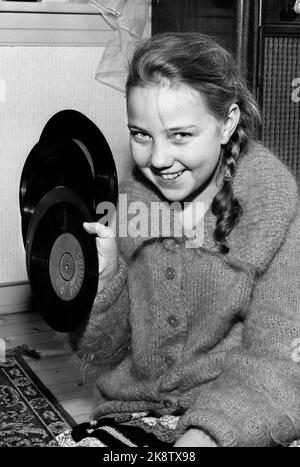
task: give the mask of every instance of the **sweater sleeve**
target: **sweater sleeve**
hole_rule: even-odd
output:
[[[118,364],[125,356],[128,351],[130,339],[129,318],[129,303],[127,281],[127,265],[123,257],[119,254],[119,268],[117,274],[113,279],[96,297],[87,322],[68,335],[68,341],[72,348],[80,358],[86,358],[87,362],[98,367],[112,367]]]
[[[268,268],[257,280],[246,316],[242,344],[228,352],[222,373],[217,379],[199,388],[195,402],[182,417],[178,429],[184,431],[193,426],[206,432],[222,446],[269,446],[277,443],[284,444],[300,436],[300,365],[295,358],[295,344],[300,337],[300,219],[299,211],[288,230],[283,243],[273,258]]]

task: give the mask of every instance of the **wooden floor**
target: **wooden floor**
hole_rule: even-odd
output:
[[[6,349],[10,349],[24,344],[40,353],[40,359],[34,359],[31,357],[23,356],[27,363],[38,377],[55,396],[68,413],[72,416],[77,423],[88,421],[90,413],[94,405],[93,398],[93,392],[95,377],[85,373],[83,378],[79,363],[76,362],[70,351],[66,350],[65,346],[61,342],[59,336],[55,331],[51,330],[48,326],[37,313],[30,312],[12,314],[0,315],[0,338],[5,339],[6,343]]]

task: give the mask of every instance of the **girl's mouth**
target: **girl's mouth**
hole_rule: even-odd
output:
[[[158,176],[164,180],[175,180],[179,178],[182,174],[185,171],[183,170],[179,172],[169,173],[157,173]]]

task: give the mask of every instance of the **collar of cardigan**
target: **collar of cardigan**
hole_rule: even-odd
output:
[[[205,250],[222,258],[236,267],[256,273],[263,272],[282,243],[284,239],[288,228],[297,211],[298,197],[296,182],[290,173],[276,157],[262,146],[259,142],[252,141],[248,146],[248,150],[240,157],[233,183],[234,192],[243,209],[243,215],[228,237],[229,253],[225,255],[218,252],[212,236],[216,225],[216,218],[209,208],[204,217],[204,240],[200,250]],[[154,191],[150,183],[140,174],[134,171],[131,177],[120,186],[120,193],[127,193],[127,203],[141,201],[149,208],[152,201],[163,201],[159,191]],[[125,259],[132,260],[144,245],[165,239],[161,233],[155,236],[146,235],[138,237],[128,235],[124,237],[118,237],[119,250]],[[185,239],[176,237],[176,241],[184,247]]]

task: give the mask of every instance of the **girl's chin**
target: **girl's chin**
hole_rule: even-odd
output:
[[[152,172],[145,171],[144,174],[153,184],[168,201],[182,201],[191,195],[192,190],[190,185],[185,178],[183,181],[182,177],[187,173],[186,169],[183,174],[177,179],[172,180],[168,180],[158,179],[157,177],[153,176]]]
[[[165,189],[159,186],[157,186],[157,187],[165,198],[169,201],[182,201],[188,197],[190,193],[183,190]]]

